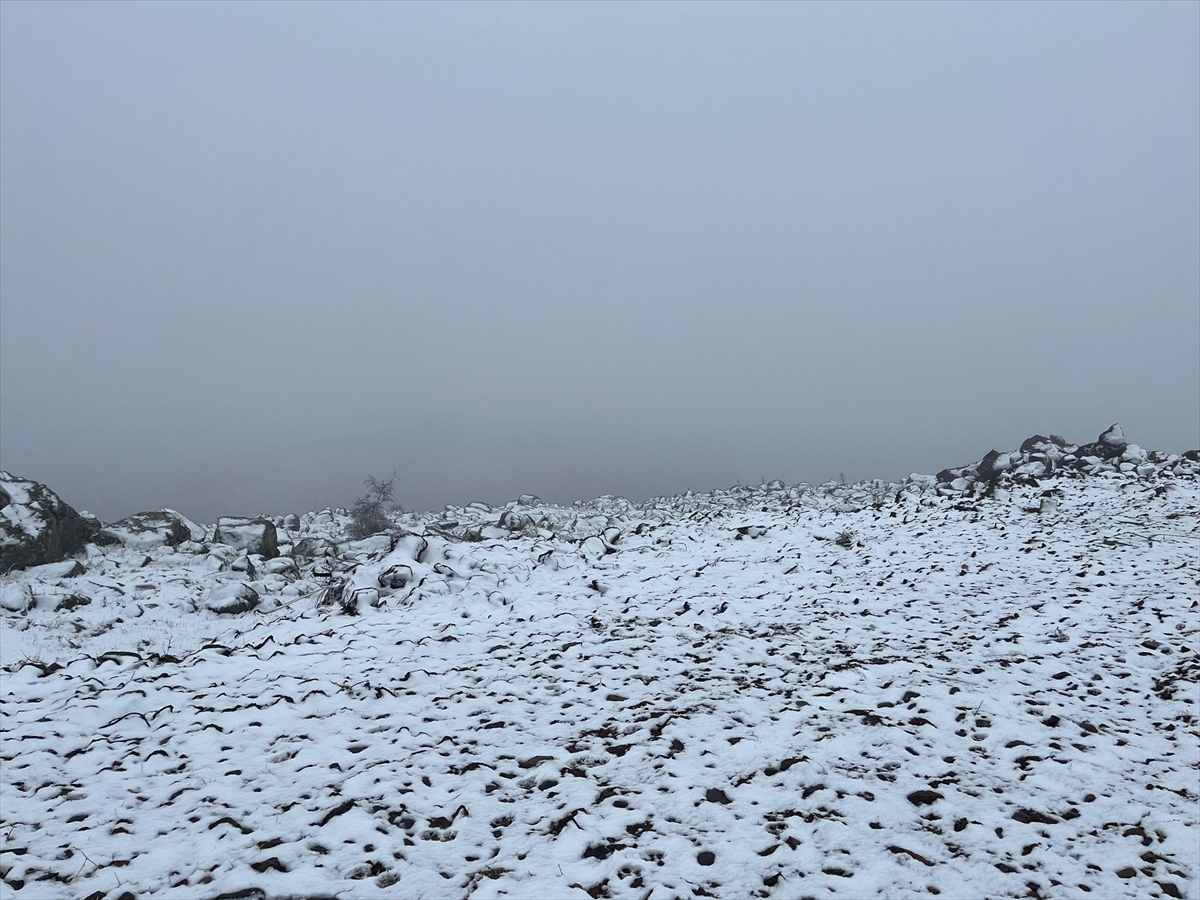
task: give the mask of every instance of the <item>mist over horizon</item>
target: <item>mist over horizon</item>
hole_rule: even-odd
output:
[[[639,499],[769,480],[894,479],[973,461],[1040,431],[1084,443],[1118,421],[1133,444],[1173,453],[1200,447],[1200,4],[614,4],[0,4],[0,468],[38,480],[106,521],[168,505],[203,523],[225,514],[292,513],[352,503],[366,475],[398,474],[396,500],[415,511],[531,493],[560,504],[610,493]]]
[[[571,466],[576,454],[569,446],[524,446],[521,461],[502,470],[487,466],[480,448],[471,445],[405,444],[401,435],[380,432],[324,438],[253,454],[189,460],[185,476],[151,459],[145,460],[136,484],[112,484],[100,468],[75,469],[54,480],[34,470],[15,473],[48,483],[66,502],[110,522],[144,509],[174,508],[198,522],[213,523],[221,515],[280,515],[348,505],[363,492],[365,474],[386,478],[396,472],[396,501],[403,510],[421,512],[481,501],[497,506],[527,493],[559,505],[614,494],[636,502],[689,491],[703,492],[779,479],[789,483],[819,484],[833,479],[899,481],[913,473],[931,475],[942,468],[977,461],[988,449],[1011,450],[1032,433],[1058,433],[1056,429],[1030,429],[1024,436],[969,449],[961,438],[946,441],[943,453],[912,443],[890,444],[896,455],[880,468],[872,468],[880,456],[873,443],[841,453],[826,447],[820,457],[808,453],[787,461],[780,452],[758,453],[756,458],[779,463],[756,474],[746,460],[755,456],[751,448],[706,443],[706,460],[654,458],[671,466],[667,473],[648,465],[640,477],[614,473],[602,458],[594,459],[592,468]],[[653,456],[653,448],[643,442],[625,447],[591,446],[593,455],[607,451],[627,469],[629,457]],[[1125,426],[1130,441],[1147,448],[1179,453],[1197,447],[1161,447],[1141,440]],[[1103,427],[1064,437],[1079,444],[1096,438]],[[964,452],[949,455],[956,443],[964,446]],[[921,463],[922,457],[932,451],[931,462]]]

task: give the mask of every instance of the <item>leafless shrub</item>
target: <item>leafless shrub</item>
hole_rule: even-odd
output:
[[[351,509],[351,522],[348,530],[351,538],[358,540],[391,529],[391,523],[387,513],[387,508],[395,503],[394,495],[397,473],[393,472],[387,480],[380,480],[370,475],[364,480],[369,490],[357,499]]]

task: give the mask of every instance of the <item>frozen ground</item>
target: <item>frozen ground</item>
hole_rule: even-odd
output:
[[[1200,610],[1200,491],[1195,478],[1141,478],[1129,473],[1055,479],[987,499],[943,495],[931,481],[803,489],[774,484],[634,505],[610,497],[569,508],[510,503],[507,532],[482,505],[403,521],[424,538],[345,544],[338,516],[306,515],[281,548],[336,542],[335,555],[299,564],[232,559],[221,547],[92,550],[82,575],[44,567],[7,577],[5,591],[28,593],[36,607],[2,615],[0,896],[25,898],[546,897],[1200,897]],[[245,581],[265,599],[256,611],[229,617],[202,608],[214,585]],[[472,521],[477,542],[455,539]]]

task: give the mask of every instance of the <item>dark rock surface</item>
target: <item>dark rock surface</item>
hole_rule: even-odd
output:
[[[82,550],[87,543],[95,539],[100,527],[98,520],[81,515],[44,484],[0,470],[0,573],[58,561]]]

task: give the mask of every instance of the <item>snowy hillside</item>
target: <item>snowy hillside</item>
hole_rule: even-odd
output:
[[[930,478],[814,487],[776,483],[634,503],[611,497],[560,508],[526,497],[498,510],[480,504],[399,518],[397,535],[347,542],[345,514],[329,511],[273,520],[277,547],[247,554],[252,536],[163,519],[65,561],[11,572],[1,582],[0,896],[50,898],[928,897],[1200,897],[1200,463],[1126,448],[1097,454],[1047,440]]]

